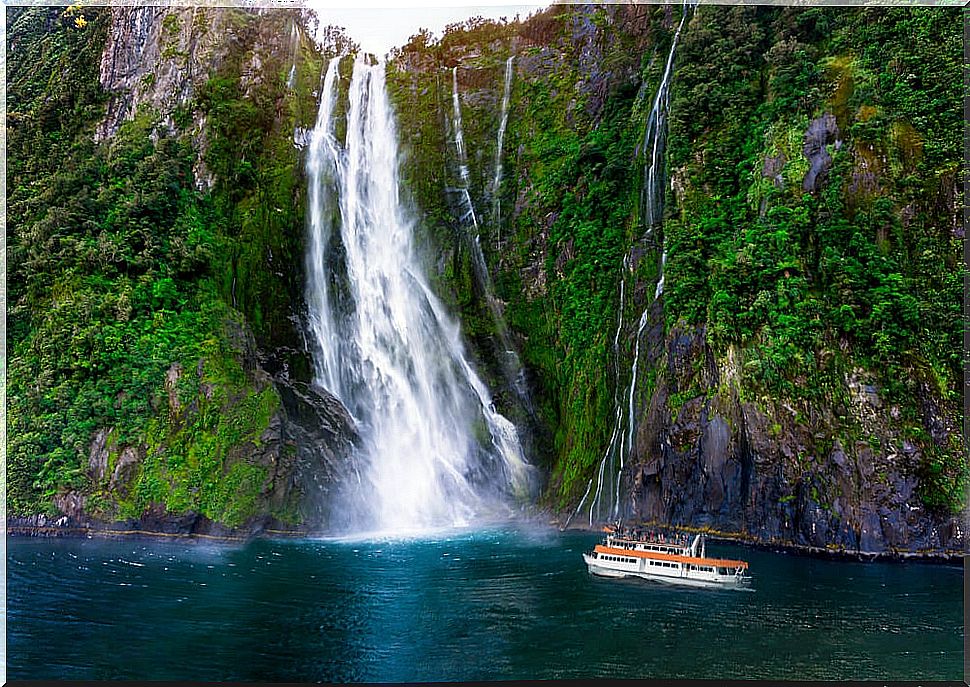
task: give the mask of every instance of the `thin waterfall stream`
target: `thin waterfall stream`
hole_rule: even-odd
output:
[[[640,342],[649,317],[649,302],[639,318],[635,337],[634,354],[627,396],[628,400],[625,437],[621,429],[623,412],[615,392],[614,403],[616,410],[613,433],[597,471],[590,479],[583,497],[576,508],[564,524],[563,529],[580,512],[592,490],[592,498],[589,503],[589,525],[602,513],[603,487],[605,483],[614,484],[612,477],[606,482],[606,471],[615,472],[615,487],[608,492],[607,514],[614,519],[620,517],[620,489],[625,459],[632,454],[635,429],[634,405],[640,354]],[[688,14],[686,1],[683,6],[681,19],[675,31],[660,82],[647,120],[642,149],[648,157],[644,169],[644,181],[640,204],[645,214],[645,235],[650,236],[656,226],[662,224],[665,177],[664,172],[664,159],[673,67],[677,44]],[[619,348],[619,334],[622,327],[623,298],[626,272],[630,270],[629,256],[625,256],[621,273],[619,313],[617,331],[614,340],[614,354],[617,390],[620,386],[618,366]],[[659,274],[652,302],[660,298],[663,292],[665,276],[664,271],[667,258],[665,241],[659,267]]]
[[[471,257],[475,277],[491,315],[503,352],[501,359],[502,371],[519,399],[530,414],[534,414],[534,409],[525,379],[525,373],[509,334],[500,302],[495,294],[493,282],[482,250],[478,223],[470,191],[470,176],[464,139],[457,74],[457,65],[452,70],[452,97],[454,141],[458,164],[460,186],[458,190],[462,199],[462,213],[458,221],[466,227],[465,237]],[[497,134],[495,168],[492,184],[493,203],[492,210],[492,223],[498,233],[499,191],[502,173],[502,148],[507,122],[511,83],[513,57],[509,57],[506,64],[500,122]],[[470,233],[468,224],[471,220]]]
[[[452,95],[454,126],[454,140],[458,158],[459,168],[459,175],[461,183],[460,191],[463,197],[465,213],[461,218],[461,222],[470,219],[476,231],[476,241],[477,239],[478,222],[470,194],[470,179],[464,142],[462,122],[457,80],[457,65],[452,70]]]
[[[357,424],[362,442],[357,479],[344,480],[338,495],[334,529],[352,532],[370,531],[395,532],[464,525],[490,515],[507,515],[512,497],[529,492],[532,469],[525,461],[515,426],[496,410],[489,391],[465,356],[459,328],[430,288],[414,242],[414,222],[399,189],[397,131],[385,84],[385,64],[358,54],[347,91],[345,142],[337,140],[337,105],[341,96],[339,67],[341,58],[331,60],[325,73],[317,121],[310,140],[307,162],[309,190],[307,263],[309,326],[314,345],[315,380],[342,401]]]
[[[513,64],[514,56],[510,56],[506,61],[501,109],[500,122],[497,135],[494,174],[491,187],[492,199],[492,221],[498,235],[497,240],[501,243],[501,210],[500,193],[503,171],[502,158],[504,138],[507,126],[509,105],[513,72]]]
[[[299,52],[299,34],[297,28],[296,23],[292,23],[290,32],[291,48],[293,56],[287,80],[287,88],[291,90],[294,88],[296,81],[297,56]]]
[[[685,0],[680,21],[673,38],[665,69],[649,116],[644,139],[644,150],[650,149],[650,158],[645,167],[642,205],[646,213],[645,225],[648,236],[653,232],[654,227],[662,223],[665,184],[664,169],[664,158],[670,100],[670,86],[676,47],[688,13],[687,4]],[[667,256],[666,241],[664,237],[659,275],[654,299],[658,299],[663,292],[665,276],[664,272]]]

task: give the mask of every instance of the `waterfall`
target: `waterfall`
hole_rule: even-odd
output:
[[[500,189],[503,170],[502,157],[504,137],[507,125],[508,111],[511,89],[512,70],[514,56],[510,56],[506,62],[500,120],[497,137],[495,161],[495,169],[492,184],[492,221],[496,231],[500,232],[501,221],[500,208]]]
[[[615,417],[610,441],[600,463],[597,481],[597,489],[590,505],[589,518],[590,525],[592,525],[594,514],[599,512],[599,505],[602,492],[603,477],[607,462],[611,462],[612,471],[617,473],[617,492],[619,488],[619,477],[622,472],[623,448],[623,438],[621,430],[622,418],[622,407],[619,401],[620,375],[619,366],[619,339],[623,323],[623,314],[625,295],[625,274],[621,273],[620,290],[620,306],[618,312],[618,322],[613,344],[614,358],[614,375],[615,379],[614,392],[614,399]],[[615,471],[616,456],[619,455],[620,469]],[[615,511],[619,500],[615,499],[611,511]],[[616,443],[618,438],[621,440],[618,448]],[[624,268],[628,261],[624,258]]]
[[[460,191],[464,198],[465,214],[460,218],[464,221],[470,218],[476,230],[478,229],[478,224],[471,198],[469,188],[470,184],[469,177],[469,172],[464,144],[460,106],[457,82],[457,65],[452,70],[452,82],[453,86],[452,95],[455,136],[455,144],[457,152],[459,165],[459,174],[462,185]]]
[[[465,224],[470,218],[474,232],[474,235],[466,235],[467,243],[472,260],[475,276],[481,288],[504,343],[506,335],[503,318],[493,291],[490,275],[481,248],[477,219],[469,192],[470,178],[464,144],[463,130],[457,80],[457,67],[452,67],[452,93],[454,140],[457,156],[461,186],[458,190],[462,194],[464,211],[459,221]]]
[[[655,291],[654,300],[659,299],[663,292],[665,277],[665,265],[667,257],[667,251],[665,246],[664,248],[661,257],[659,276]]]
[[[649,157],[644,168],[644,196],[642,204],[646,212],[646,228],[648,233],[662,221],[664,181],[663,177],[664,157],[666,138],[666,121],[669,110],[669,91],[676,48],[681,31],[687,17],[686,3],[683,8],[681,20],[674,34],[665,67],[647,122],[643,144],[643,151],[649,150]]]
[[[619,517],[620,489],[625,459],[633,450],[635,427],[635,414],[634,403],[637,383],[641,338],[649,318],[649,305],[643,310],[637,326],[627,399],[626,428],[625,437],[622,429],[623,411],[616,393],[620,385],[618,365],[619,355],[619,336],[622,325],[625,273],[630,267],[628,255],[624,260],[621,274],[619,320],[614,342],[614,353],[616,384],[614,395],[615,415],[612,435],[595,477],[596,488],[589,506],[589,525],[599,513],[607,467],[615,471],[615,485],[610,496],[611,504],[610,513],[613,518]],[[673,37],[663,73],[648,117],[642,148],[648,157],[644,170],[644,181],[641,204],[645,211],[646,235],[651,234],[655,226],[662,222],[664,181],[663,176],[667,118],[669,112],[670,88],[676,47],[687,16],[687,6],[685,1],[681,18]],[[664,269],[668,253],[664,246],[661,258],[659,275],[653,300],[659,299],[664,289]],[[566,524],[581,510],[594,483],[592,477],[579,505]]]
[[[339,96],[338,57],[331,61],[326,70],[316,125],[312,134],[307,161],[309,192],[307,297],[316,381],[339,398],[356,421],[361,439],[359,480],[342,482],[334,502],[334,528],[352,531],[404,531],[466,524],[473,518],[506,512],[509,495],[529,492],[532,468],[525,462],[515,427],[495,409],[489,391],[466,358],[459,329],[428,285],[414,243],[414,223],[400,196],[397,132],[385,85],[385,65],[358,55],[354,62],[346,106],[346,140],[342,144],[335,135],[335,111]]]
[[[687,4],[685,0],[682,10],[682,16],[673,38],[663,74],[648,120],[643,145],[645,151],[649,149],[650,156],[644,170],[644,194],[643,203],[646,213],[646,226],[648,235],[653,231],[654,226],[662,222],[665,185],[664,180],[664,158],[667,128],[666,120],[669,110],[669,92],[675,53],[678,40],[687,17]],[[667,253],[666,248],[665,236],[658,281],[655,293],[655,299],[662,295],[664,284],[664,271]]]
[[[309,177],[308,204],[307,295],[310,332],[315,341],[321,343],[313,358],[316,381],[340,398],[346,396],[342,381],[340,361],[349,359],[355,351],[344,349],[349,344],[341,339],[332,305],[336,302],[332,281],[335,275],[327,268],[332,251],[334,200],[332,191],[323,184],[331,185],[336,181],[341,157],[333,131],[333,112],[336,104],[339,58],[334,58],[329,63],[325,74],[316,124],[310,135],[307,168]]]
[[[470,219],[474,234],[465,236],[471,258],[475,278],[482,292],[504,353],[501,361],[503,372],[518,397],[528,411],[534,415],[534,409],[525,379],[525,373],[508,333],[501,305],[494,292],[494,288],[481,246],[478,223],[470,194],[470,177],[464,141],[456,67],[452,67],[452,96],[454,139],[461,185],[458,191],[461,195],[463,211],[459,221],[467,226]],[[506,126],[512,61],[511,56],[506,62],[506,75],[501,118],[497,141],[496,168],[493,184],[493,218],[496,210],[497,188],[501,181],[501,150]]]
[[[287,81],[287,87],[292,90],[295,84],[297,54],[299,49],[299,34],[295,23],[291,23],[291,37],[293,57],[292,62]]]

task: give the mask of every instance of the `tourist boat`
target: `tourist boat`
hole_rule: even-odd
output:
[[[676,584],[707,587],[736,588],[750,588],[751,578],[747,571],[749,563],[738,560],[708,558],[705,554],[705,537],[700,533],[691,538],[687,535],[636,531],[605,528],[607,535],[603,543],[596,545],[594,549],[583,554],[590,573],[608,578],[638,577]]]

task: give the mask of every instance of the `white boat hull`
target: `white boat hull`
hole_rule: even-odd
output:
[[[615,578],[635,577],[669,584],[696,587],[746,590],[751,591],[749,576],[726,575],[717,575],[702,577],[693,575],[688,571],[671,572],[671,574],[661,574],[642,570],[638,564],[611,563],[605,565],[604,562],[584,553],[583,558],[587,565],[589,573],[602,577]]]

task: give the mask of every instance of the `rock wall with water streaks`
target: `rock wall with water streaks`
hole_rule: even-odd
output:
[[[423,210],[426,228],[442,251],[437,264],[442,292],[451,294],[469,337],[492,373],[498,401],[533,436],[532,454],[550,471],[543,502],[565,521],[592,523],[613,516],[706,528],[762,541],[849,551],[962,550],[965,473],[959,412],[959,218],[956,188],[960,124],[942,103],[958,101],[959,18],[955,12],[859,12],[839,20],[824,11],[672,6],[555,7],[518,24],[469,21],[436,40],[420,34],[396,54],[390,79],[401,113],[408,185]],[[512,345],[522,357],[536,412],[525,413],[502,379],[486,292],[476,277],[476,257],[459,241],[466,201],[456,196],[454,143],[445,136],[455,107],[461,107],[465,161],[461,187],[476,208],[502,201],[502,216],[480,222],[481,246]],[[659,169],[652,165],[652,116],[682,16],[685,20],[671,75],[668,145]],[[515,57],[503,151],[497,151],[507,59]],[[503,163],[503,182],[496,188],[490,175],[497,155]],[[925,63],[919,63],[934,34],[946,37]],[[651,171],[660,175],[659,195],[649,192]]]
[[[732,532],[757,540],[853,551],[962,550],[966,464],[959,418],[960,370],[959,12],[936,9],[827,9],[611,5],[554,7],[526,19],[498,24],[478,19],[450,27],[441,38],[419,33],[388,61],[387,84],[398,120],[403,197],[419,209],[414,239],[437,297],[460,321],[463,341],[499,412],[515,424],[528,458],[546,473],[540,506],[577,522],[620,516]],[[8,26],[9,409],[8,509],[31,523],[122,522],[125,526],[201,532],[322,524],[355,435],[345,409],[314,381],[306,330],[304,160],[328,57],[355,48],[339,31],[325,31],[323,47],[309,40],[313,17],[279,11],[75,7],[12,9]],[[663,174],[653,175],[651,114],[672,58]]]

